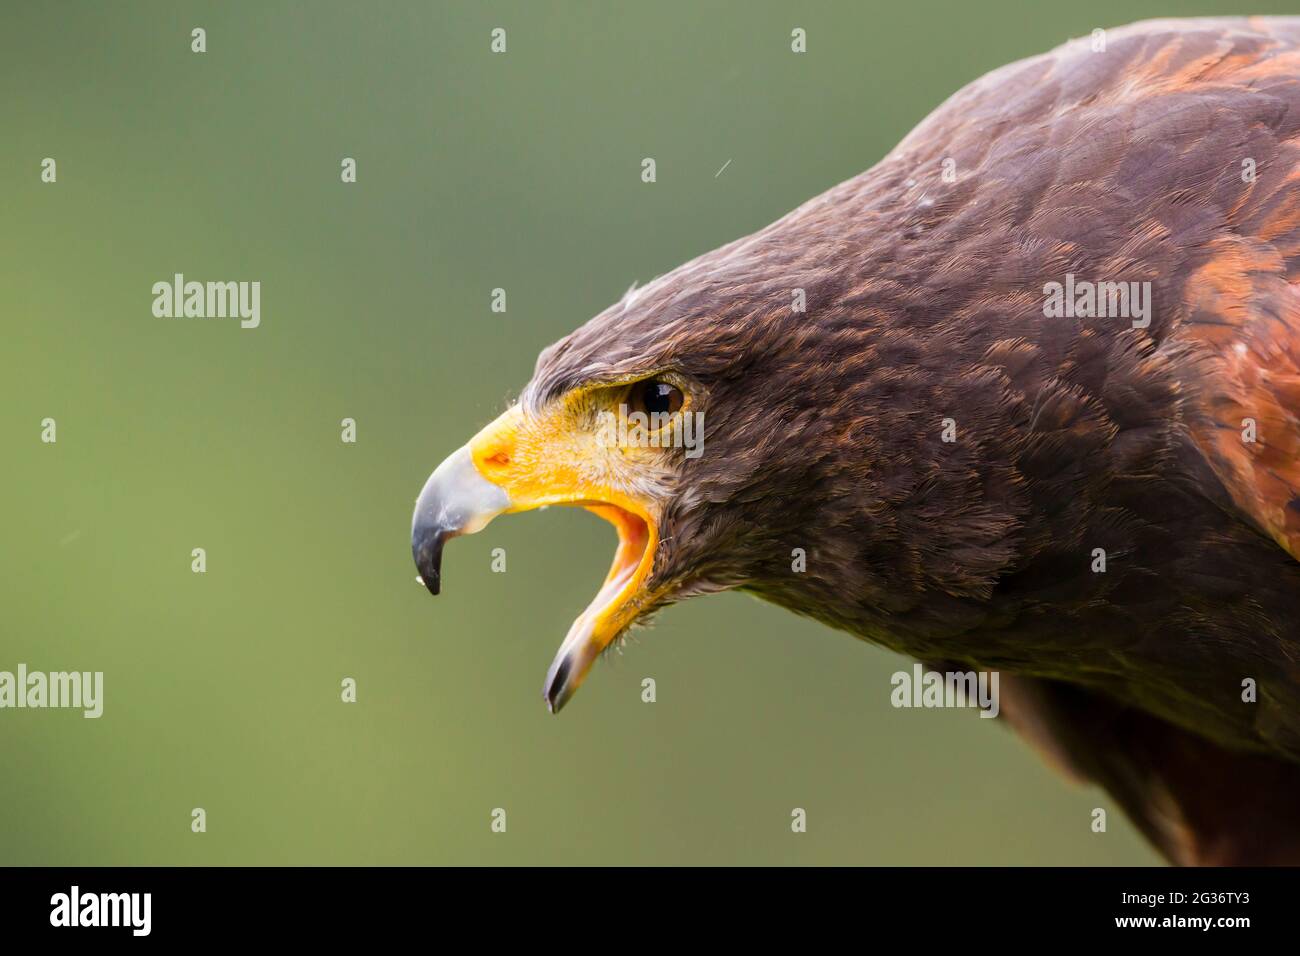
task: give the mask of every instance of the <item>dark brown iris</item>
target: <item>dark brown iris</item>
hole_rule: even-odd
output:
[[[649,379],[634,384],[629,393],[627,404],[630,412],[640,412],[648,415],[665,414],[671,415],[680,410],[684,401],[683,393],[674,386],[658,379]]]

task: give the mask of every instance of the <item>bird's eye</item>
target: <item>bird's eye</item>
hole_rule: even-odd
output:
[[[671,415],[680,410],[684,402],[684,397],[680,389],[659,379],[649,379],[634,384],[629,392],[627,405],[630,412],[640,412],[649,416],[656,415]]]

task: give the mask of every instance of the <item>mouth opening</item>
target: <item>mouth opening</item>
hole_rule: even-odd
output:
[[[583,504],[587,510],[603,518],[615,526],[619,541],[612,564],[604,583],[585,613],[599,612],[624,602],[632,596],[627,586],[632,583],[648,554],[650,531],[645,519],[616,505],[603,503]]]
[[[583,501],[574,503],[610,522],[615,528],[619,541],[611,567],[598,593],[573,623],[550,668],[544,690],[544,697],[550,711],[557,712],[579,687],[595,659],[634,618],[637,593],[651,570],[656,542],[654,526],[646,517],[611,502]]]

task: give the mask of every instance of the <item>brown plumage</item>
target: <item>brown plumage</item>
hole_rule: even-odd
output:
[[[817,197],[765,229],[686,264],[627,297],[542,354],[522,405],[533,416],[572,389],[671,371],[690,385],[706,423],[706,455],[674,462],[644,611],[691,594],[736,587],[936,666],[1001,670],[1004,715],[1060,765],[1107,788],[1160,850],[1177,863],[1300,862],[1300,271],[1300,19],[1154,21],[1110,32],[1103,53],[1084,40],[998,70],[953,95],[875,167]],[[1151,282],[1151,322],[1045,316],[1045,287],[1069,275],[1090,281]],[[791,549],[807,549],[807,572],[791,573]],[[1242,700],[1245,679],[1257,683],[1257,702]],[[805,290],[807,312],[792,310],[795,290]],[[1105,549],[1105,573],[1094,572],[1094,549]],[[1246,419],[1255,421],[1257,441],[1243,441]],[[957,440],[942,440],[946,418]]]

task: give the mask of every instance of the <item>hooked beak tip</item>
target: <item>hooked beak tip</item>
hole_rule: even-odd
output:
[[[419,575],[419,580],[433,596],[440,594],[441,564],[443,548],[446,541],[451,535],[444,531],[432,531],[425,535],[417,537],[413,540],[412,553]]]
[[[431,594],[439,595],[441,582],[441,562],[444,545],[452,537],[476,532],[511,504],[505,491],[483,478],[477,470],[469,446],[462,446],[439,465],[426,482],[416,501],[412,521],[411,544],[413,558],[422,582]]]

